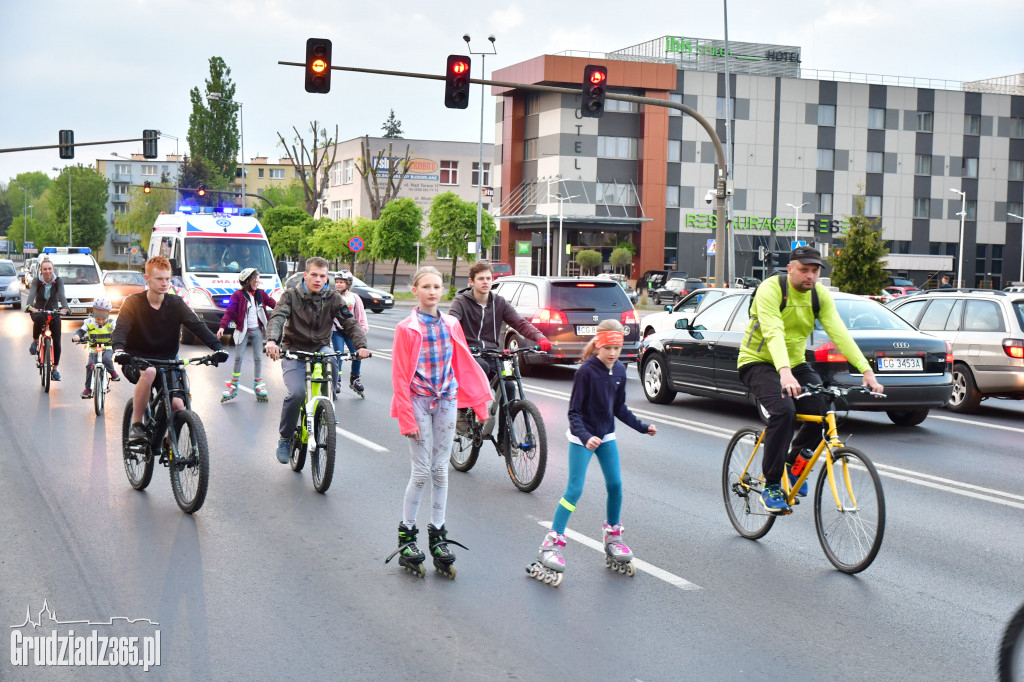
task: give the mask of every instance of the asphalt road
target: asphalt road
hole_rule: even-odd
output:
[[[90,633],[160,638],[160,663],[147,673],[152,680],[317,679],[729,680],[783,676],[795,680],[992,680],[1000,630],[1024,597],[1024,438],[1024,403],[988,401],[977,415],[962,417],[939,410],[917,428],[895,428],[884,415],[855,414],[842,427],[843,438],[872,457],[883,475],[888,516],[884,543],[874,565],[855,577],[834,571],[817,543],[810,504],[799,507],[757,543],[739,538],[725,515],[720,487],[721,460],[729,434],[757,417],[735,404],[683,396],[667,407],[646,403],[634,370],[630,369],[629,406],[660,429],[653,439],[620,426],[626,539],[646,569],[631,578],[607,570],[597,544],[604,515],[604,491],[599,468],[592,465],[585,493],[570,521],[567,579],[555,590],[525,576],[566,482],[566,411],[573,369],[552,367],[525,379],[527,391],[545,417],[551,445],[547,476],[532,495],[516,491],[491,445],[470,473],[451,472],[447,523],[451,537],[472,549],[456,549],[458,577],[452,582],[431,570],[423,581],[382,560],[393,550],[409,468],[407,445],[390,416],[390,348],[395,324],[409,308],[370,315],[372,359],[364,362],[365,401],[347,391],[339,397],[338,467],[327,495],[314,493],[308,470],[296,475],[273,456],[283,387],[278,366],[263,360],[271,401],[260,405],[248,391],[226,405],[218,401],[229,367],[190,369],[194,405],[206,425],[211,449],[211,483],[205,506],[193,517],[178,511],[163,467],[144,493],[129,488],[120,456],[121,419],[130,384],[115,384],[102,419],[80,398],[86,351],[66,341],[78,323],[65,323],[64,380],[44,395],[28,351],[29,317],[20,311],[0,310],[0,352],[6,361],[0,384],[0,615],[11,638],[0,664],[0,679],[127,679],[140,673],[131,667],[48,668],[12,665],[14,637]],[[242,377],[250,387],[252,362],[246,359]],[[430,503],[424,503],[418,520],[425,528]]]

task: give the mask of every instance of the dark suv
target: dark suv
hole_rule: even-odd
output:
[[[639,344],[639,318],[623,289],[613,280],[598,277],[562,278],[549,278],[534,276],[507,276],[495,282],[492,291],[508,300],[520,315],[529,321],[551,341],[553,348],[548,354],[526,354],[523,361],[530,364],[567,364],[579,361],[584,347],[596,332],[597,324],[606,319],[615,319],[625,326],[625,342],[619,359],[625,363],[635,361]],[[498,335],[503,348],[513,349],[532,343],[505,326]]]

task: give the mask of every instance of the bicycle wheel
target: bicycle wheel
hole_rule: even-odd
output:
[[[202,507],[207,493],[209,473],[209,451],[204,427],[197,414],[189,410],[181,410],[174,414],[174,434],[177,444],[177,455],[169,464],[172,491],[179,508],[186,513],[192,514]]]
[[[476,463],[481,449],[482,439],[479,434],[482,424],[477,421],[474,414],[470,413],[466,416],[470,421],[469,433],[461,434],[456,431],[450,456],[451,466],[456,470],[462,472],[469,472]]]
[[[326,401],[318,401],[315,408],[314,417],[314,432],[316,440],[316,448],[312,454],[310,463],[314,489],[319,493],[325,493],[331,485],[335,465],[336,443],[336,419],[333,404]]]
[[[100,416],[104,413],[105,390],[106,381],[105,380],[105,369],[100,369],[102,363],[98,363],[94,369],[93,380],[92,382],[93,386],[94,408],[96,416]]]
[[[998,658],[998,673],[1000,682],[1020,682],[1024,677],[1024,606],[1021,606],[1011,619],[1004,633],[1000,646]]]
[[[44,392],[49,393],[51,384],[52,372],[52,358],[51,347],[52,341],[50,337],[44,336],[43,347],[43,356],[41,380]]]
[[[883,539],[885,522],[885,502],[880,478],[874,466],[864,454],[853,448],[843,447],[833,452],[833,472],[839,503],[838,507],[831,488],[825,486],[828,481],[827,467],[821,471],[815,489],[815,524],[820,544],[831,563],[842,572],[853,574],[862,571],[871,564],[878,552]]]
[[[152,456],[146,457],[145,462],[140,462],[135,454],[130,450],[128,437],[132,423],[133,409],[133,399],[129,399],[124,410],[122,429],[122,452],[126,474],[130,483],[135,490],[144,490],[151,481],[154,467]],[[148,450],[148,443],[140,446],[144,452]]]
[[[529,400],[520,400],[513,403],[510,408],[511,431],[505,455],[507,470],[513,483],[520,491],[531,492],[539,486],[545,474],[547,455],[547,439],[545,426],[538,408]]]
[[[761,434],[760,430],[753,427],[744,427],[735,433],[727,446],[722,473],[722,490],[726,509],[731,523],[741,536],[750,539],[758,539],[764,536],[774,524],[776,517],[765,510],[760,500],[764,482],[762,473],[763,447],[754,451]]]

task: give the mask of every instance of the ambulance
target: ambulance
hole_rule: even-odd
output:
[[[283,291],[266,232],[255,216],[255,209],[231,207],[201,207],[180,205],[174,214],[161,214],[155,221],[149,245],[148,257],[165,256],[171,263],[173,276],[172,284],[205,324],[214,332],[218,329],[232,293],[240,288],[238,276],[243,269],[252,267],[259,271],[261,279],[260,287],[276,301]],[[194,335],[182,327],[182,343],[195,343]]]

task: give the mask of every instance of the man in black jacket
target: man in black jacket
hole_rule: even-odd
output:
[[[130,364],[132,355],[156,359],[174,359],[178,356],[180,327],[184,325],[205,344],[215,351],[213,360],[218,363],[227,361],[229,356],[219,341],[180,296],[167,293],[171,284],[172,272],[170,262],[162,255],[147,260],[145,277],[148,285],[148,290],[127,296],[121,307],[111,341],[115,361],[125,367]],[[156,375],[156,369],[150,366],[136,376],[131,372],[125,371],[126,378],[135,383],[132,424],[129,436],[130,441],[144,440],[146,436],[142,421]],[[183,401],[175,396],[172,402],[172,411],[184,409]]]
[[[51,377],[53,381],[60,381],[61,377],[57,369],[61,356],[61,314],[68,314],[68,305],[65,294],[63,280],[55,274],[54,265],[49,259],[45,258],[40,262],[39,276],[32,281],[26,306],[26,312],[30,313],[33,324],[32,341],[29,352],[34,356],[38,353],[37,341],[46,323],[46,315],[39,310],[59,310],[60,312],[51,316],[50,326],[52,337],[53,359]]]

